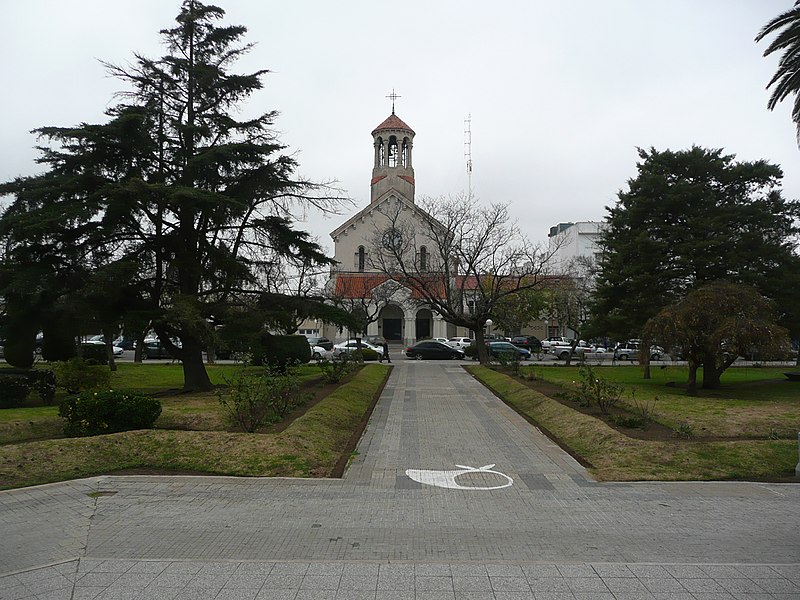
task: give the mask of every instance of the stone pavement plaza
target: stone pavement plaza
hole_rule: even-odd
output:
[[[244,479],[221,477],[105,476],[0,493],[0,599],[286,599],[533,600],[580,599],[800,599],[800,485],[749,483],[597,483],[568,455],[469,376],[458,364],[411,361],[397,363],[350,466],[342,480]]]

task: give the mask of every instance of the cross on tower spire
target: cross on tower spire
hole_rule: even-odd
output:
[[[393,87],[392,93],[384,97],[391,99],[392,101],[392,114],[395,114],[395,101],[397,98],[401,98],[402,96],[396,94],[394,89]]]

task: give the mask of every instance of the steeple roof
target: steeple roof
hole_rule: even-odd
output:
[[[408,131],[415,135],[415,132],[392,111],[392,114],[371,132],[373,136],[377,132],[384,130],[393,130],[400,129]]]

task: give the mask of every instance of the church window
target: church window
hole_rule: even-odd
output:
[[[400,231],[392,227],[388,229],[383,233],[382,240],[383,247],[387,250],[396,254],[402,253],[402,245],[403,239]]]
[[[390,136],[389,140],[388,153],[388,167],[396,167],[398,164],[398,144],[396,136]]]
[[[385,166],[386,157],[385,154],[385,148],[383,140],[380,136],[377,140],[378,148],[378,166]]]
[[[419,267],[420,271],[427,271],[428,267],[428,261],[427,250],[426,246],[421,246],[419,253]]]
[[[364,246],[358,246],[358,256],[357,260],[358,266],[358,272],[364,272],[365,268],[365,250]]]
[[[403,141],[402,148],[401,161],[402,167],[407,168],[409,167],[408,161],[409,155],[408,157],[409,149],[408,138],[404,138]]]

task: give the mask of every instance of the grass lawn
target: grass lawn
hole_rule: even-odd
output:
[[[215,392],[161,397],[163,410],[155,429],[81,438],[60,438],[61,423],[56,407],[41,407],[6,409],[0,411],[0,489],[26,486],[130,469],[208,473],[250,476],[328,476],[346,451],[389,373],[388,365],[371,364],[364,367],[347,382],[331,393],[278,433],[230,433]],[[112,379],[115,389],[136,389],[151,392],[180,387],[183,374],[179,365],[122,364]],[[237,367],[230,365],[208,366],[212,381],[221,383],[226,372],[231,373]],[[310,380],[319,376],[319,369],[311,365],[301,367],[301,379]]]
[[[766,368],[736,367],[728,369],[721,378],[722,387],[715,390],[698,390],[698,396],[687,396],[685,389],[680,386],[686,382],[688,371],[686,367],[652,368],[650,380],[642,379],[642,368],[637,366],[592,367],[596,375],[609,381],[624,384],[626,391],[622,401],[629,406],[635,401],[647,402],[653,407],[658,421],[673,429],[682,424],[688,424],[696,437],[708,436],[737,438],[752,437],[764,439],[771,437],[795,439],[800,428],[800,384],[788,381],[783,375],[785,368]],[[580,379],[578,367],[531,367],[523,367],[523,372],[570,389]],[[666,385],[673,382],[679,384],[674,387]]]
[[[688,397],[682,389],[665,386],[670,381],[685,382],[685,370],[677,367],[654,371],[652,380],[642,380],[640,367],[619,367],[594,369],[596,375],[624,384],[630,399],[631,391],[639,402],[649,401],[655,406],[657,420],[668,426],[689,422],[696,436],[686,439],[676,437],[667,441],[640,440],[626,436],[597,418],[584,414],[530,388],[524,382],[485,367],[470,367],[470,371],[500,397],[545,430],[573,453],[591,465],[590,471],[601,480],[663,480],[788,479],[793,476],[798,457],[796,433],[800,428],[800,386],[777,377],[783,371],[770,369],[737,369],[723,376],[723,388]],[[579,379],[577,368],[551,367],[526,367],[523,371],[547,381],[570,387]],[[725,436],[727,440],[711,439],[711,436]]]
[[[159,394],[162,405],[162,413],[155,425],[160,428],[224,431],[227,426],[222,409],[215,393],[164,395],[164,391],[179,390],[183,384],[183,371],[180,364],[118,363],[118,370],[112,373],[112,389],[138,391],[147,394]],[[19,408],[0,409],[0,445],[42,439],[62,437],[62,421],[58,414],[57,402],[66,395],[59,389],[53,406],[41,406],[35,393],[31,393],[26,405]],[[206,365],[210,379],[215,385],[224,384],[240,366],[228,364],[224,365]],[[321,377],[317,365],[310,364],[299,367],[298,372],[301,382],[310,382]]]

